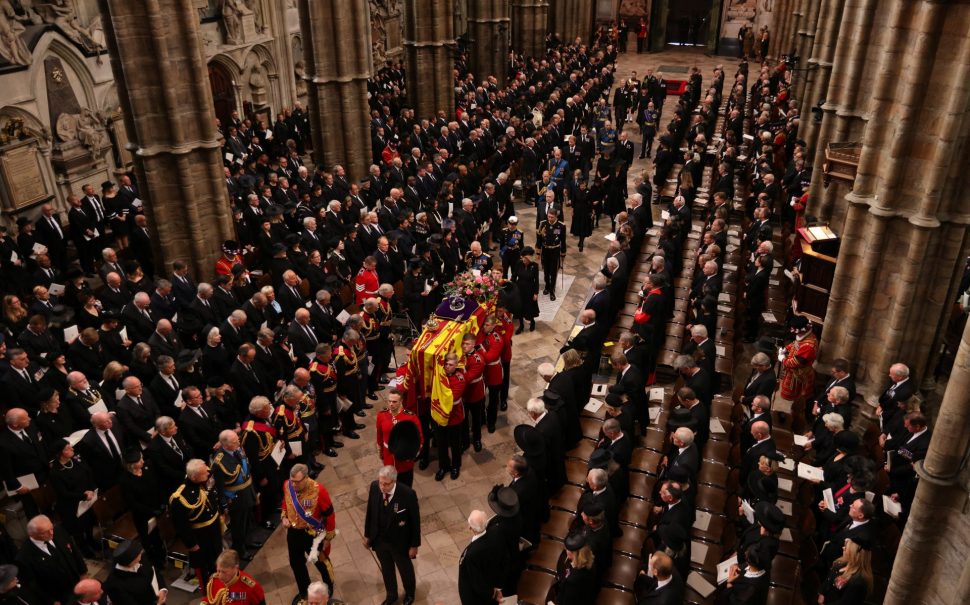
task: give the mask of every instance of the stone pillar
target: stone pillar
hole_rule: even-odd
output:
[[[511,46],[516,51],[527,57],[544,57],[546,47],[545,38],[548,28],[548,22],[549,4],[548,0],[512,0],[512,16],[511,20],[512,36]]]
[[[970,585],[967,562],[970,557],[970,519],[965,513],[967,489],[963,483],[966,473],[963,463],[970,447],[970,408],[966,404],[967,394],[970,390],[970,323],[964,332],[947,385],[926,457],[916,468],[920,480],[907,524],[899,545],[884,601],[885,605],[900,605],[916,603],[970,603]]]
[[[492,76],[496,78],[500,87],[504,87],[508,68],[508,59],[510,16],[509,0],[477,0],[468,4],[468,34],[470,58],[470,70],[478,82]]]
[[[825,100],[832,71],[832,63],[839,27],[842,21],[846,0],[823,0],[811,56],[807,62],[807,67],[815,71],[810,83],[806,87],[804,96],[800,97],[801,113],[800,134],[807,144],[808,164],[810,164],[818,151],[817,144],[820,124],[816,123],[811,110],[820,100]]]
[[[802,9],[806,11],[801,22],[801,26],[797,32],[796,43],[796,54],[801,58],[794,75],[794,98],[802,100],[807,83],[814,77],[814,71],[806,69],[814,44],[822,0],[812,0]]]
[[[879,0],[847,0],[842,15],[842,21],[836,23],[832,35],[836,40],[829,84],[824,98],[822,123],[819,127],[814,152],[813,174],[821,176],[825,159],[824,151],[829,142],[842,142],[860,139],[866,113],[857,106],[863,70],[869,57],[874,64],[878,59],[880,37],[875,34],[872,23]],[[811,187],[808,212],[834,225],[837,232],[841,229],[846,209],[845,199],[846,187],[840,183],[834,182],[825,188],[821,178],[813,178]],[[869,101],[863,96],[860,103],[865,104]]]
[[[449,120],[453,119],[455,98],[453,74],[456,44],[454,31],[453,2],[449,0],[406,0],[403,13],[405,37],[404,41],[406,69],[408,80],[408,104],[415,109],[418,118],[430,118],[443,110]]]
[[[134,149],[134,165],[151,230],[156,265],[163,274],[162,266],[178,259],[188,262],[200,280],[212,277],[215,260],[221,255],[221,243],[233,235],[230,205],[223,179],[221,154],[211,92],[201,45],[198,15],[194,0],[99,0],[99,7],[130,148]]]
[[[869,119],[864,132],[859,166],[852,192],[845,196],[848,207],[841,232],[842,241],[822,337],[822,362],[840,356],[859,364],[855,374],[859,390],[872,400],[884,386],[886,369],[896,360],[908,364],[916,381],[930,370],[929,364],[946,323],[970,242],[967,228],[970,218],[964,199],[968,180],[965,157],[966,124],[970,116],[970,102],[965,93],[970,70],[970,5],[941,3],[935,0],[891,0],[868,25],[881,36],[872,46],[880,50],[871,85],[867,85],[860,104],[865,103]]]
[[[559,34],[563,43],[570,44],[578,37],[582,38],[583,43],[589,44],[593,25],[593,14],[594,4],[593,0],[557,0],[554,15],[554,31]]]
[[[366,176],[372,159],[367,91],[367,84],[372,68],[372,52],[369,2],[365,0],[299,0],[298,5],[305,63],[309,111],[314,148],[314,160],[329,167],[335,164],[344,165],[352,182]]]
[[[785,20],[790,10],[791,0],[776,0],[774,8],[772,12],[771,21],[769,27],[769,55],[773,57],[779,56],[778,49],[780,45],[781,35]],[[758,42],[758,38],[756,33],[756,45]]]
[[[296,61],[302,60],[304,57],[294,57],[288,28],[287,17],[287,2],[270,2],[265,10],[267,22],[274,38],[273,44],[278,62],[280,85],[282,93],[282,103],[286,106],[290,106],[298,100],[297,91],[296,76],[293,67]],[[276,110],[281,110],[283,106]]]
[[[795,35],[802,19],[805,0],[792,0],[789,4],[789,9],[783,23],[783,29],[778,44],[776,58],[780,59],[782,56],[790,53],[794,47]]]

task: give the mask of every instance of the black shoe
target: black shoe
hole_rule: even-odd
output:
[[[439,469],[436,473],[434,477],[436,481],[442,481],[445,476],[447,472],[445,469]]]
[[[550,293],[550,299],[551,301],[555,301],[556,300],[556,296],[554,292]]]
[[[488,433],[492,434],[495,432],[496,428],[494,424],[489,424],[487,427],[487,429]]]
[[[383,601],[381,605],[392,605],[397,602],[398,597],[399,596],[395,595],[393,597],[389,596]]]
[[[418,464],[419,471],[420,470],[426,470],[430,464],[430,460],[420,460]]]
[[[338,453],[332,448],[327,448],[324,452],[325,455],[329,457],[337,457]]]
[[[354,429],[359,430],[363,429],[367,426],[365,424],[359,423],[355,423],[354,428]]]
[[[531,332],[535,331],[536,324],[534,320],[530,321],[530,326],[529,331]]]
[[[390,380],[386,376],[382,376],[378,381],[379,385],[385,385],[389,384]]]
[[[503,411],[507,411],[508,407],[507,401],[502,401],[500,404],[500,410]]]
[[[578,247],[579,252],[583,252],[584,250],[583,244]]]
[[[319,475],[319,471],[311,470],[310,470],[308,474],[308,475],[311,479],[315,479]]]
[[[549,293],[549,289],[547,285],[543,290],[543,295],[548,295]]]
[[[516,335],[518,335],[522,333],[524,329],[524,327],[525,326],[521,325],[519,326],[518,326],[515,332]]]
[[[362,410],[359,410],[355,412],[354,411],[354,415],[360,417],[366,417],[366,413]]]
[[[360,439],[360,435],[353,431],[348,432],[350,433],[346,433],[343,435],[347,438],[356,440]]]
[[[374,407],[373,405],[365,402],[361,406],[362,409],[373,409]]]
[[[413,605],[414,601],[414,597],[412,596],[406,596],[402,602],[402,605]]]
[[[324,466],[324,465],[315,461],[311,461],[309,465],[308,466],[313,470],[318,471],[323,470]]]
[[[371,392],[372,393],[367,393],[366,398],[369,400],[373,401],[377,401],[378,399],[377,395],[375,393]],[[364,406],[368,406],[370,406],[364,409],[370,409],[371,405],[365,403]]]
[[[247,543],[247,548],[252,549],[257,549],[261,548],[264,544],[264,542],[256,541],[251,542]]]
[[[456,469],[452,469],[450,475],[451,479],[456,480],[458,479],[460,474],[460,469],[458,468],[454,468]]]
[[[482,451],[482,444],[479,440],[473,443],[474,451],[477,453]]]
[[[338,441],[334,441],[331,445],[332,448],[337,448],[335,449],[343,448],[344,444],[343,443]]]
[[[375,388],[375,393],[378,392],[385,390],[385,387],[379,385],[379,386]]]

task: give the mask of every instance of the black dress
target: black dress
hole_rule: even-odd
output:
[[[214,347],[207,345],[203,348],[202,361],[202,373],[206,378],[217,377],[227,379],[232,362],[232,357],[229,352],[222,343]]]
[[[56,413],[44,411],[38,414],[35,420],[37,427],[45,443],[51,444],[55,443],[58,439],[66,438],[75,431],[74,422],[69,412],[60,410]],[[48,452],[53,455],[54,452]]]
[[[54,508],[68,532],[81,544],[91,544],[93,540],[91,533],[94,523],[93,508],[89,508],[79,519],[77,515],[78,504],[84,499],[84,492],[97,490],[97,486],[92,469],[83,461],[78,458],[74,458],[65,465],[61,465],[58,460],[53,462],[49,479],[55,494],[55,503]]]
[[[99,310],[97,314],[90,314],[86,309],[82,308],[75,316],[76,323],[79,331],[83,331],[84,329],[91,328],[97,329],[101,327],[102,322]]]
[[[107,210],[110,217],[110,225],[113,235],[117,238],[129,235],[128,219],[131,209],[127,197],[116,195],[112,197],[105,196],[103,199],[104,206]]]
[[[147,465],[142,470],[142,475],[138,476],[126,471],[121,476],[119,482],[122,494],[132,514],[132,520],[139,537],[153,560],[164,561],[164,550],[158,531],[148,532],[148,523],[151,518],[161,514],[165,507],[166,495],[161,493],[159,480],[153,469]]]
[[[588,237],[592,234],[594,221],[592,213],[593,211],[588,190],[579,189],[575,191],[573,202],[573,213],[570,228],[570,233],[575,236],[582,238]]]
[[[517,286],[520,299],[519,310],[519,318],[534,320],[539,314],[538,302],[533,298],[539,294],[539,282],[538,265],[534,262],[527,263],[521,260],[513,267],[511,281]]]

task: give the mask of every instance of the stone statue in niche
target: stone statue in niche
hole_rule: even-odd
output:
[[[96,42],[94,35],[90,29],[81,25],[76,14],[74,6],[67,0],[50,0],[46,2],[38,2],[33,5],[35,9],[41,17],[44,23],[55,25],[69,38],[86,49],[92,51],[100,50],[104,47]]]
[[[383,66],[387,59],[389,50],[388,45],[388,22],[401,15],[401,11],[398,0],[370,0],[371,25],[372,29],[372,42],[373,62],[375,67]]]
[[[8,0],[0,0],[0,58],[5,62],[20,65],[29,65],[32,61],[32,55],[21,37],[25,29],[23,22],[29,22],[28,18],[18,14]]]
[[[25,140],[34,136],[25,125],[23,119],[18,117],[12,117],[0,129],[0,146]]]
[[[258,33],[265,33],[267,28],[265,22],[261,0],[244,0],[247,8],[253,14],[255,27]]]
[[[254,65],[251,69],[250,76],[248,80],[252,101],[254,105],[258,107],[264,105],[267,97],[266,91],[268,83],[266,77],[258,65]]]
[[[296,85],[296,89],[297,97],[300,98],[306,97],[308,92],[307,85],[305,80],[306,74],[305,65],[302,60],[297,60],[294,65],[294,73]]]
[[[244,35],[243,17],[252,13],[243,0],[223,0],[222,9],[223,22],[226,33],[226,43],[231,45],[242,44]]]
[[[109,141],[106,129],[106,120],[96,112],[86,107],[82,107],[80,113],[76,114],[63,113],[59,115],[56,124],[56,131],[59,140],[66,143],[77,140],[92,153],[95,153],[108,145]]]

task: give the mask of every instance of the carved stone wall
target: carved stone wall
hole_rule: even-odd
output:
[[[389,61],[395,62],[402,59],[404,54],[403,35],[402,0],[369,0],[371,16],[371,32],[373,55],[373,66],[375,73]]]

